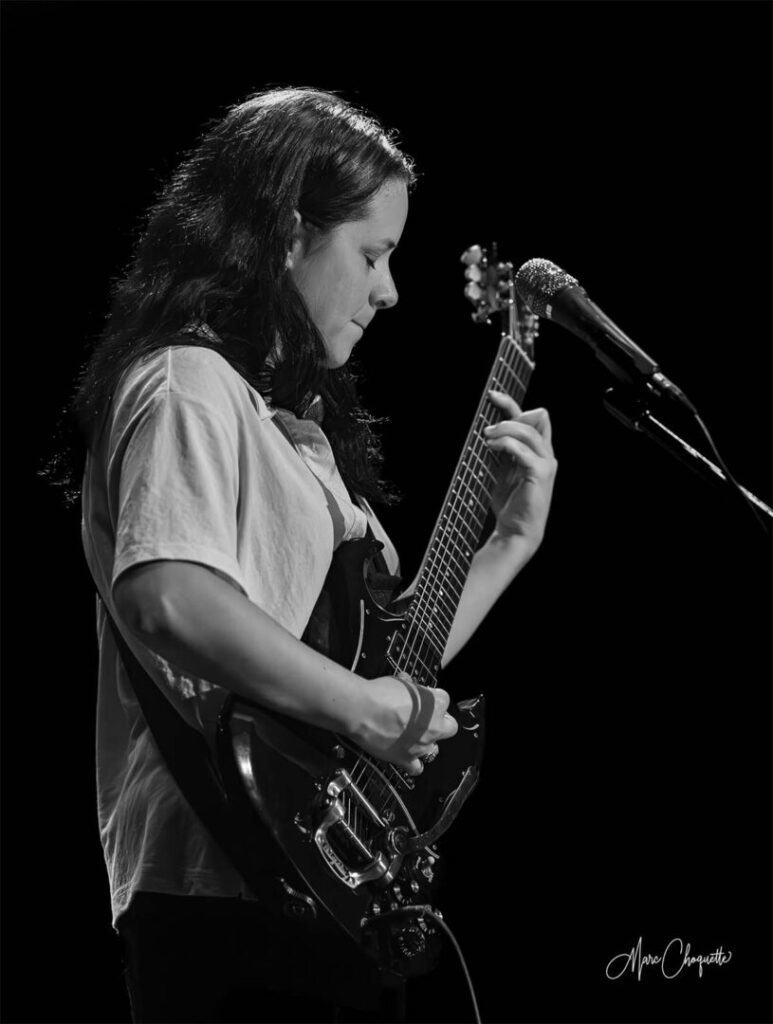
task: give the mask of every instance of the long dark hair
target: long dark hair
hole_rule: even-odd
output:
[[[77,503],[86,455],[122,375],[137,358],[170,344],[197,344],[213,348],[270,401],[303,416],[315,396],[321,396],[325,430],[347,488],[375,502],[392,504],[398,496],[379,477],[380,445],[373,428],[379,422],[360,406],[354,373],[348,366],[326,369],[324,343],[286,267],[296,209],[310,228],[324,234],[341,223],[366,217],[370,201],[387,181],[398,179],[410,189],[417,181],[412,160],[397,148],[395,132],[385,130],[371,114],[332,93],[306,87],[269,89],[254,94],[208,125],[198,144],[188,152],[150,210],[125,275],[112,281],[110,315],[81,371],[60,423],[63,439],[41,474],[62,488],[66,506]],[[212,331],[178,333],[187,327],[207,325]]]

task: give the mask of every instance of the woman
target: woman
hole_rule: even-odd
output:
[[[374,316],[398,302],[388,262],[403,232],[415,176],[411,162],[373,118],[328,93],[310,89],[277,89],[253,95],[212,126],[178,169],[152,211],[127,275],[116,285],[108,327],[83,372],[73,406],[89,448],[82,488],[84,551],[100,595],[135,655],[185,721],[207,735],[228,692],[349,737],[371,754],[416,774],[457,729],[446,692],[388,676],[366,682],[300,639],[314,611],[335,549],[371,529],[382,542],[389,573],[398,574],[398,557],[370,505],[396,500],[378,475],[379,453],[371,418],[359,407],[348,359]],[[400,1018],[399,990],[382,992],[377,974],[346,941],[321,948],[269,915],[184,801],[148,732],[105,614],[99,603],[98,814],[111,890],[113,925],[122,937],[134,1020],[300,1020]],[[542,541],[556,468],[547,411],[522,412],[508,396],[491,396],[503,416],[487,442],[519,465],[517,480],[505,462],[494,502],[495,528],[474,559],[443,660],[453,657]]]

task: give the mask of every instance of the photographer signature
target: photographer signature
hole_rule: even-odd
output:
[[[650,966],[659,966],[664,977],[671,979],[677,977],[684,968],[697,966],[699,977],[703,977],[703,967],[710,965],[725,966],[732,958],[732,951],[725,952],[721,946],[708,955],[692,955],[690,942],[685,945],[680,938],[675,938],[670,941],[661,955],[642,953],[642,937],[640,936],[636,946],[632,947],[630,952],[618,954],[609,961],[606,968],[606,977],[612,980],[618,979],[629,969],[641,980],[643,968]]]

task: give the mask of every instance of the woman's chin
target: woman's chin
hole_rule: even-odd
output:
[[[326,367],[330,369],[336,369],[345,365],[350,357],[354,346],[350,343],[345,345],[337,346],[332,350],[328,349],[326,362],[325,363]]]

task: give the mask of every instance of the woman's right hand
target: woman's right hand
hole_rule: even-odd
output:
[[[409,675],[401,672],[398,676],[386,676],[364,681],[365,712],[352,737],[367,753],[401,767],[411,775],[419,775],[423,770],[422,758],[438,754],[438,743],[455,735],[458,730],[458,721],[448,713],[450,695],[443,689],[426,687],[413,681]]]

